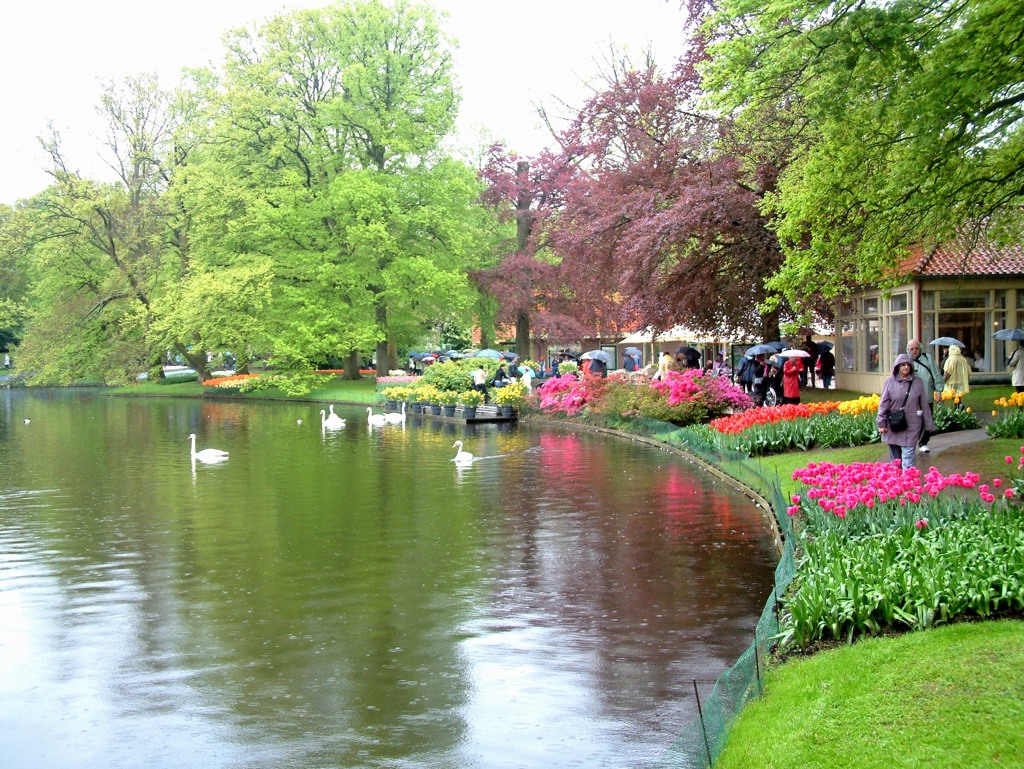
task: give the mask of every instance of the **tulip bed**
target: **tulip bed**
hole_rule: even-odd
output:
[[[782,601],[782,643],[805,649],[824,641],[851,640],[858,635],[874,635],[891,628],[924,629],[961,617],[988,617],[1003,611],[1024,612],[1024,508],[1020,505],[1024,459],[1006,458],[1017,474],[1006,482],[997,478],[992,485],[978,484],[978,476],[970,473],[945,476],[933,469],[924,474],[913,468],[903,471],[893,464],[871,463],[838,464],[812,463],[792,475],[808,489],[794,496],[787,512],[793,517],[798,537],[798,573]]]

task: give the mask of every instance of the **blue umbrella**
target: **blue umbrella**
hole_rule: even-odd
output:
[[[484,349],[475,353],[472,357],[488,358],[497,359],[502,359],[504,355],[500,352],[492,349]]]
[[[504,358],[511,361],[519,359],[519,356],[516,352],[505,351],[501,353]]]
[[[775,347],[765,344],[758,344],[748,349],[744,354],[745,356],[752,357],[758,355],[764,354],[768,355],[776,352]]]
[[[942,346],[956,346],[962,348],[967,347],[964,343],[952,337],[943,336],[935,339],[929,343],[929,346],[933,345]]]
[[[624,351],[626,354],[639,356],[642,355],[642,351],[636,347],[627,347]]]
[[[771,347],[775,352],[779,352],[790,346],[780,341],[765,342],[765,346]]]

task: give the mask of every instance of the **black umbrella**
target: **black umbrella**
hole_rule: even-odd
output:
[[[818,341],[817,346],[820,354],[831,350],[834,348],[834,343],[827,341]]]
[[[687,346],[680,346],[676,351],[676,355],[681,354],[685,356],[689,356],[694,355],[700,357],[699,351],[694,348]]]

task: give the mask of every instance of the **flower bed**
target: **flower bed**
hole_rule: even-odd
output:
[[[239,388],[243,382],[258,378],[259,374],[241,374],[231,376],[219,377],[208,379],[202,383],[204,387],[229,388]]]
[[[913,467],[903,472],[894,464],[855,463],[851,464],[812,463],[792,475],[809,489],[792,497],[788,513],[794,517],[799,538],[798,572],[789,593],[781,599],[784,609],[781,621],[783,642],[805,649],[823,640],[852,640],[855,635],[877,634],[889,628],[925,629],[961,616],[989,617],[1000,611],[1024,611],[1024,516],[1015,485],[1006,489],[998,478],[989,488],[973,472],[944,476],[933,468],[923,475]],[[1016,462],[1018,477],[1024,463]]]

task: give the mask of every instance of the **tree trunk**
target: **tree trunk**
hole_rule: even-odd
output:
[[[205,351],[191,352],[181,342],[175,342],[174,347],[177,351],[188,362],[189,366],[195,370],[197,374],[199,382],[202,383],[210,379],[211,377],[207,364]]]
[[[357,349],[349,352],[345,363],[343,379],[351,381],[360,379],[361,359],[361,351]]]
[[[523,361],[531,357],[530,322],[530,316],[525,312],[519,312],[516,323],[516,350]]]

